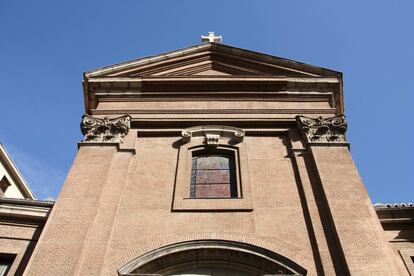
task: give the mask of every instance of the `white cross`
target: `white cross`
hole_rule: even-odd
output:
[[[208,42],[212,43],[210,42],[220,43],[222,42],[222,38],[221,34],[220,36],[216,36],[215,37],[214,32],[208,32],[208,36],[203,36],[202,34],[201,39],[201,41],[204,42]]]

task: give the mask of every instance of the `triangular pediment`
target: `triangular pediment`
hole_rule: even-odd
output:
[[[337,76],[339,72],[310,65],[282,58],[215,43],[208,43],[154,56],[135,60],[102,68],[85,73],[85,77],[141,77],[146,76],[159,77],[166,76],[170,77],[189,76],[293,76],[312,77]]]

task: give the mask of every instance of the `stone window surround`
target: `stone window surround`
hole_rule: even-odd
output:
[[[398,250],[401,257],[409,273],[412,275],[414,274],[414,263],[413,259],[414,253],[414,249],[412,248],[407,248],[403,249],[400,249]]]
[[[172,211],[252,211],[251,190],[248,171],[249,170],[246,146],[243,141],[244,131],[241,138],[239,132],[234,128],[222,126],[203,126],[197,129],[192,127],[192,134],[184,130],[182,134],[183,138],[179,150],[175,183],[173,197]],[[204,149],[226,151],[234,155],[236,167],[237,184],[238,198],[190,198],[190,186],[191,180],[192,158],[194,153]],[[215,135],[213,145],[211,142],[211,135]],[[234,136],[230,135],[231,132],[236,133]]]

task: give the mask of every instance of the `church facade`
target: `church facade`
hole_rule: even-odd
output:
[[[340,72],[208,41],[200,45],[106,67],[85,73],[83,83],[86,114],[82,117],[81,128],[84,138],[65,182],[25,271],[25,275],[343,275],[408,275],[413,272],[414,247],[413,206],[373,206],[351,156],[346,138],[347,123],[344,115],[343,80]]]

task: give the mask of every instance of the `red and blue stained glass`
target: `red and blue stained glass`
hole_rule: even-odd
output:
[[[192,172],[191,177],[190,198],[228,198],[237,197],[234,157],[230,156],[222,155],[201,155],[193,157],[192,162]]]

